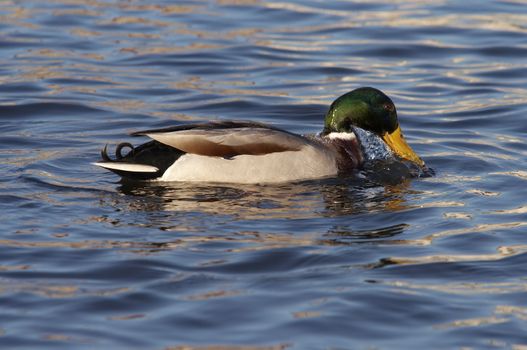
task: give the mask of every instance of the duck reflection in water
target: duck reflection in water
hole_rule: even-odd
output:
[[[404,194],[408,191],[409,179],[396,184],[388,183],[382,185],[355,177],[356,178],[339,178],[286,184],[248,185],[213,184],[175,183],[171,185],[140,182],[122,182],[117,191],[129,197],[119,203],[129,207],[123,210],[139,211],[188,212],[198,212],[206,214],[232,215],[234,220],[241,220],[259,217],[270,219],[281,218],[288,218],[292,219],[309,218],[322,215],[328,217],[356,214],[381,210],[397,211],[407,209],[404,203]]]
[[[407,224],[401,223],[387,227],[376,227],[371,230],[353,230],[353,217],[350,217],[350,224],[336,225],[328,229],[326,224],[322,233],[315,226],[311,227],[309,222],[321,217],[340,217],[367,213],[388,211],[393,212],[408,209],[405,198],[409,191],[410,180],[405,179],[396,184],[389,183],[381,184],[366,180],[359,175],[348,178],[338,178],[277,185],[232,185],[180,183],[158,185],[154,183],[136,182],[122,182],[118,190],[124,196],[113,196],[112,205],[118,207],[120,211],[130,211],[144,213],[144,225],[168,231],[181,232],[176,238],[185,240],[190,231],[200,236],[208,230],[206,240],[216,239],[223,240],[225,236],[213,238],[216,233],[210,231],[217,219],[218,231],[226,231],[219,226],[231,221],[257,221],[250,232],[235,232],[236,236],[253,241],[257,235],[260,243],[264,240],[266,245],[273,244],[280,240],[280,246],[306,245],[316,242],[324,244],[355,244],[397,235],[403,232]],[[307,224],[296,232],[269,232],[274,220],[306,220]],[[200,237],[192,237],[194,243]],[[386,169],[393,174],[394,169]]]

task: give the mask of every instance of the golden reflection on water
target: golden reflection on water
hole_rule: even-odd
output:
[[[499,305],[495,307],[495,312],[496,314],[505,315],[512,315],[522,320],[527,321],[527,307],[516,306],[504,305]]]
[[[207,93],[230,96],[224,99],[218,99],[214,101],[217,103],[235,101],[239,100],[239,95],[249,95],[267,97],[284,97],[289,95],[286,91],[276,90],[271,91],[263,90],[256,90],[252,89],[257,86],[253,81],[241,80],[245,77],[242,73],[235,75],[231,75],[232,79],[227,81],[217,80],[205,80],[198,76],[192,76],[183,81],[176,81],[170,83],[167,85],[175,89],[187,89],[198,90],[205,94],[209,94]],[[185,102],[180,105],[185,107]],[[193,105],[193,102],[189,102],[189,105]]]
[[[469,319],[457,320],[443,324],[437,325],[434,327],[437,329],[462,328],[469,327],[473,327],[484,326],[502,323],[508,322],[510,320],[507,318],[492,316],[487,317],[481,317]]]
[[[524,205],[519,207],[511,209],[502,209],[490,211],[488,212],[491,214],[509,215],[514,214],[527,214],[527,205]]]
[[[495,30],[500,30],[516,32],[526,32],[527,30],[524,25],[527,20],[527,15],[521,14],[499,13],[493,13],[491,18],[487,15],[466,13],[460,14],[446,14],[436,15],[421,4],[414,1],[392,1],[384,2],[393,5],[395,2],[398,6],[397,11],[354,11],[353,22],[349,18],[349,14],[347,11],[324,9],[303,5],[275,2],[266,2],[256,3],[256,5],[277,9],[285,9],[300,13],[321,13],[344,18],[340,24],[347,26],[368,26],[405,27],[415,27],[420,29],[428,27],[450,27],[470,29]],[[435,6],[446,3],[444,0],[433,1]],[[427,1],[426,4],[430,5],[431,1]]]
[[[5,265],[0,265],[0,271],[21,271],[30,269],[32,267],[29,265],[9,265],[11,266]]]
[[[467,193],[483,196],[490,197],[500,196],[501,192],[494,191],[491,191],[476,189],[471,189],[469,190],[464,191]]]
[[[527,221],[514,221],[512,222],[508,222],[488,224],[479,224],[465,228],[458,229],[446,230],[434,233],[426,236],[416,241],[417,244],[422,245],[430,245],[436,239],[459,235],[474,233],[492,232],[498,230],[505,230],[512,229],[525,226],[527,225]]]
[[[473,218],[473,215],[469,213],[461,212],[446,212],[442,215],[447,219],[459,219],[468,220]]]
[[[216,44],[192,43],[184,46],[173,46],[167,47],[163,46],[151,47],[124,47],[120,49],[120,52],[125,53],[132,53],[136,55],[147,55],[166,54],[170,54],[188,52],[193,52],[197,50],[205,50],[218,49],[223,48],[223,46]]]
[[[511,171],[497,172],[493,172],[488,175],[501,175],[512,176],[522,180],[527,180],[527,171],[519,170],[515,171]]]
[[[491,325],[500,324],[510,322],[515,319],[523,322],[527,321],[527,313],[525,308],[516,306],[506,305],[499,305],[494,308],[492,315],[473,318],[461,319],[435,325],[433,329],[440,330],[444,330],[460,328],[479,327],[485,327]],[[500,348],[511,348],[515,350],[523,350],[527,349],[527,343],[521,344],[509,344],[504,341],[491,339],[489,342],[493,347]]]
[[[82,296],[113,296],[129,292],[130,288],[100,288],[86,289],[85,287],[81,288],[75,285],[59,284],[54,284],[37,280],[29,282],[21,282],[16,280],[5,278],[0,278],[0,295],[16,293],[29,293],[43,297],[57,299],[74,298]]]
[[[474,282],[448,282],[439,284],[429,283],[423,283],[421,284],[412,282],[393,280],[395,281],[382,281],[381,283],[394,287],[403,291],[407,290],[419,292],[427,292],[431,291],[445,293],[449,294],[464,295],[489,294],[499,294],[522,293],[527,291],[527,281],[523,282],[497,282],[493,283],[487,282],[482,283]]]
[[[237,296],[238,296],[244,293],[242,291],[234,290],[225,290],[221,289],[223,290],[215,290],[204,293],[189,295],[183,298],[186,300],[193,301],[202,301],[219,298]]]
[[[293,317],[297,319],[313,318],[322,316],[322,313],[317,311],[301,311],[297,312],[293,312]]]
[[[71,341],[73,337],[61,334],[45,334],[47,335],[43,335],[42,338],[43,340],[54,341]]]
[[[213,232],[207,235],[192,235],[180,236],[176,239],[159,242],[138,242],[134,241],[102,240],[62,241],[37,241],[0,239],[0,246],[19,248],[63,248],[84,250],[89,249],[119,250],[138,255],[149,255],[159,253],[167,250],[186,249],[195,249],[199,244],[214,242],[229,242],[231,246],[225,249],[226,252],[233,253],[274,249],[291,247],[316,246],[322,243],[335,244],[329,240],[321,240],[317,234],[290,234],[270,233],[251,231],[242,231],[238,232],[230,232],[228,236],[217,234]],[[30,265],[0,266],[0,270],[27,270],[32,269]],[[192,231],[197,229],[193,227],[189,228],[178,224],[176,230]],[[210,265],[221,264],[225,261],[215,261],[206,263]],[[168,231],[173,230],[165,227],[163,230]]]
[[[164,349],[167,350],[283,350],[292,346],[292,344],[279,344],[277,345],[266,346],[248,345],[217,345],[199,346],[183,345],[175,346],[171,346]]]
[[[382,259],[381,263],[372,265],[369,267],[377,267],[394,264],[399,265],[417,265],[433,263],[446,263],[472,261],[496,261],[518,255],[525,254],[527,251],[527,245],[512,245],[510,246],[501,246],[497,248],[497,252],[493,254],[461,254],[439,255],[428,255],[416,257],[390,257]],[[421,243],[421,240],[412,241],[406,240],[402,240],[397,243],[400,244],[408,245],[412,244]],[[431,242],[426,241],[425,245],[431,244]]]
[[[130,314],[126,315],[112,316],[107,317],[108,320],[115,321],[125,321],[139,319],[146,317],[146,315],[144,314]]]
[[[73,241],[75,242],[67,241],[32,241],[20,240],[0,239],[0,246],[22,248],[58,248],[83,249],[132,249],[143,249],[147,248],[151,249],[168,248],[175,248],[181,246],[180,240],[168,243],[150,243],[127,241],[109,241],[95,240]],[[3,268],[7,269],[10,267],[5,267]]]

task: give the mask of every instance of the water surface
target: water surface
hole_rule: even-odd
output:
[[[527,9],[523,1],[319,1],[97,1],[6,1],[0,5],[0,272],[0,344],[2,348],[83,349],[393,349],[428,348],[521,349],[527,347],[527,152],[525,146],[527,99]],[[105,143],[144,141],[127,136],[127,132],[191,121],[241,119],[267,122],[297,133],[319,132],[326,108],[334,98],[359,86],[374,86],[386,92],[396,103],[402,127],[410,144],[436,173],[434,177],[405,180],[339,178],[278,185],[121,184],[115,175],[92,166]]]

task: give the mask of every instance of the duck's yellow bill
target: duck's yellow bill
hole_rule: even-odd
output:
[[[402,134],[400,126],[398,126],[396,130],[391,133],[386,133],[382,138],[395,153],[400,157],[411,161],[421,166],[425,165],[424,161],[418,156],[406,142]]]

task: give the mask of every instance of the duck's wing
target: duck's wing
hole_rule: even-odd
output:
[[[215,122],[199,124],[190,124],[161,129],[156,129],[134,132],[132,136],[147,136],[159,142],[187,153],[208,156],[231,157],[244,154],[249,155],[260,155],[277,152],[292,151],[297,151],[312,142],[302,136],[290,133],[286,131],[263,124],[250,122]]]

